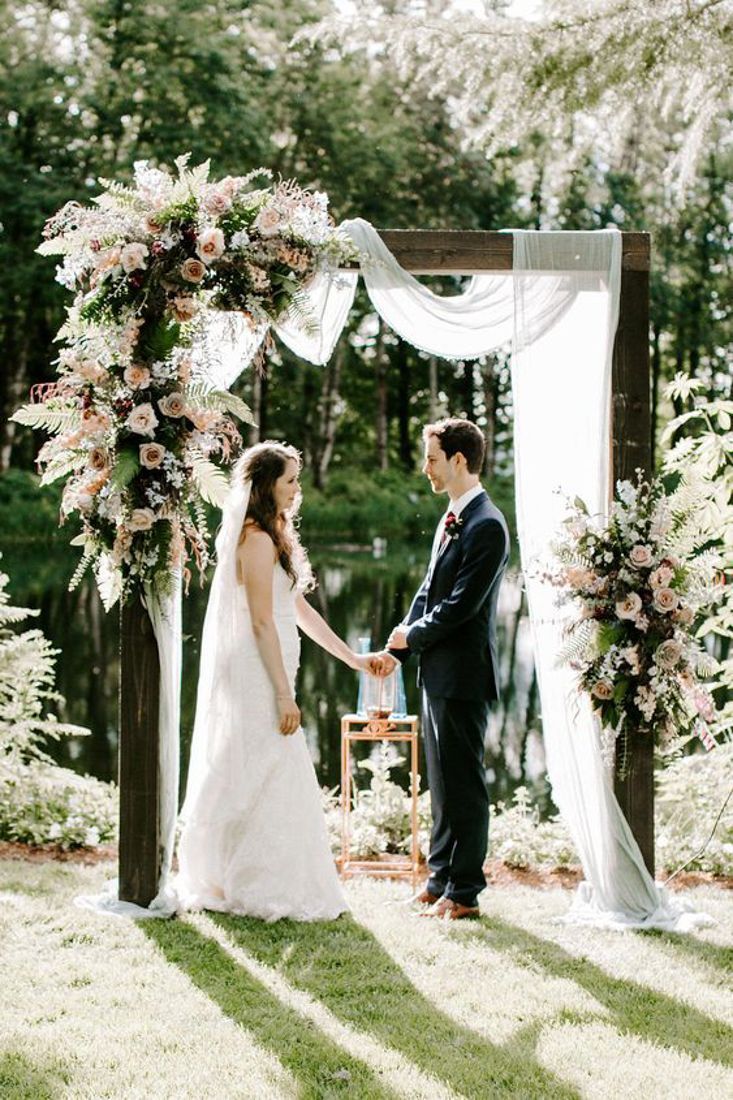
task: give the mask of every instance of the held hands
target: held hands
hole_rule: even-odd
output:
[[[291,735],[296,732],[300,725],[301,713],[292,694],[290,692],[276,695],[280,724],[279,728],[282,735]]]
[[[365,671],[374,676],[382,677],[388,675],[394,668],[397,662],[388,652],[382,651],[383,652],[364,654],[354,654],[355,668]]]

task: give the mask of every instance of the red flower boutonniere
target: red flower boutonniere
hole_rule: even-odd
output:
[[[453,512],[449,512],[446,516],[444,524],[444,538],[448,540],[454,540],[459,537],[463,523],[463,519],[459,516],[458,518]]]

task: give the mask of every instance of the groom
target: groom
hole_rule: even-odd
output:
[[[428,571],[412,602],[406,620],[392,631],[387,644],[391,656],[402,661],[414,653],[419,660],[418,683],[422,690],[422,722],[433,822],[428,862],[430,877],[416,900],[430,906],[425,915],[449,919],[478,917],[478,895],[486,885],[483,869],[488,840],[489,798],[482,758],[490,704],[499,697],[499,672],[496,639],[496,610],[500,583],[508,560],[509,538],[505,519],[479,483],[486,445],[479,427],[467,420],[451,418],[424,427],[425,462],[423,468],[434,493],[447,493],[450,507],[437,525]]]

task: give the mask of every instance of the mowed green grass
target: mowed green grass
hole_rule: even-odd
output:
[[[520,886],[485,891],[482,921],[447,924],[423,919],[410,910],[406,885],[368,880],[348,884],[352,913],[331,924],[265,923],[222,915],[192,914],[181,920],[135,922],[96,915],[73,906],[74,895],[97,892],[115,865],[92,866],[0,861],[0,1096],[4,1098],[256,1098],[517,1097],[521,1098],[714,1097],[733,1095],[733,894],[708,886],[690,893],[693,902],[716,918],[718,925],[690,936],[595,931],[553,923],[568,906],[571,894],[559,888],[535,890]]]

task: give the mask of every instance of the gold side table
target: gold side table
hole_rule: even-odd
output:
[[[418,761],[418,718],[414,715],[381,718],[347,713],[341,720],[341,781],[342,845],[340,863],[340,870],[343,877],[362,872],[367,872],[379,876],[410,878],[414,887],[420,874],[420,855],[418,829],[418,804],[419,784]],[[409,744],[411,796],[411,844],[409,856],[389,858],[384,860],[367,859],[356,860],[351,858],[351,746],[358,741],[386,741],[401,742]]]

